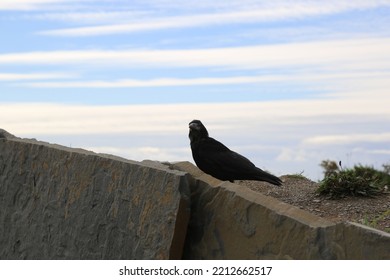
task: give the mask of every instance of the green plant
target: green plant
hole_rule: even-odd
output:
[[[299,173],[292,174],[286,175],[284,175],[288,178],[295,179],[306,179],[308,178],[303,175],[304,171],[302,171]]]
[[[332,198],[339,198],[349,196],[363,196],[372,197],[381,194],[390,184],[390,175],[389,175],[382,171],[375,170],[375,168],[359,165],[351,169],[338,169],[331,172],[325,172],[325,177],[320,183],[320,185],[317,191],[320,195],[326,195]]]

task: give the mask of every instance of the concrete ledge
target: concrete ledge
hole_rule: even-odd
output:
[[[173,168],[187,172],[192,176],[193,180],[190,184],[191,188],[191,216],[185,248],[185,258],[192,259],[390,259],[390,235],[358,224],[348,223],[336,224],[273,198],[265,196],[242,186],[226,182],[222,182],[203,173],[189,162],[173,163]]]
[[[100,155],[80,149],[74,149],[32,140],[3,137],[0,142],[0,259],[164,259],[181,258],[189,216],[189,191],[188,180],[183,172],[171,170],[161,165],[159,167],[106,155]]]

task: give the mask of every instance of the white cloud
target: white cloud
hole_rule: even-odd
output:
[[[15,134],[30,134],[34,135],[47,134],[89,134],[112,133],[151,133],[158,134],[181,133],[191,119],[204,119],[217,131],[236,129],[238,133],[242,130],[256,134],[252,127],[260,127],[264,131],[270,130],[277,131],[281,128],[285,127],[289,129],[293,126],[328,126],[337,123],[353,122],[358,124],[361,120],[365,121],[390,118],[390,113],[388,109],[389,99],[372,99],[368,97],[364,99],[307,100],[236,103],[177,104],[167,105],[154,105],[98,106],[52,104],[6,103],[0,104],[0,119],[4,128]],[[315,138],[306,137],[305,143],[316,144],[326,143],[330,141],[337,142],[340,138],[335,137],[326,138],[311,134]],[[375,134],[378,139],[387,139],[389,134]],[[348,140],[360,139],[358,135],[352,135]],[[364,135],[365,139],[372,139],[373,135]]]
[[[308,151],[304,149],[300,148],[301,149],[288,148],[286,147],[282,149],[280,153],[277,157],[276,159],[277,161],[296,162],[303,162],[309,159]]]
[[[126,147],[102,146],[86,146],[85,149],[93,151],[97,153],[111,154],[116,155],[134,160],[141,161],[147,159],[157,159],[163,161],[172,161],[183,160],[188,159],[190,153],[188,145],[184,148],[168,148],[153,146]]]
[[[253,5],[253,3],[249,4],[250,9],[244,10],[230,7],[228,11],[205,14],[195,14],[170,17],[156,18],[156,16],[128,23],[113,24],[60,29],[41,31],[40,34],[44,35],[67,36],[90,36],[105,35],[146,31],[176,28],[200,27],[205,26],[226,24],[239,23],[252,23],[294,19],[339,13],[350,10],[374,8],[382,6],[390,5],[389,1],[330,1],[318,3],[317,1],[299,1],[293,2],[279,1],[275,4],[261,4]],[[245,2],[240,6],[245,8]],[[82,20],[82,14],[78,14]],[[118,21],[122,21],[120,16]],[[75,14],[73,18],[78,17]],[[192,4],[188,3],[189,7]]]
[[[41,9],[46,7],[47,8],[52,5],[58,4],[69,3],[80,2],[84,2],[81,0],[1,0],[0,3],[0,11],[3,10],[34,10]]]
[[[281,80],[277,77],[271,77],[237,77],[215,78],[196,78],[188,79],[168,78],[164,78],[149,80],[130,80],[108,81],[84,81],[76,82],[72,81],[66,82],[38,82],[26,84],[25,85],[33,87],[50,88],[123,88],[146,87],[158,87],[181,86],[215,85],[222,84],[228,85],[248,83],[256,83],[274,81]]]
[[[127,88],[160,87],[193,86],[216,85],[258,84],[264,83],[287,82],[295,82],[304,83],[309,87],[319,82],[324,83],[332,81],[333,95],[344,95],[352,94],[356,96],[360,93],[363,95],[368,92],[372,95],[378,96],[378,94],[388,94],[386,89],[389,84],[388,75],[381,72],[368,72],[360,71],[348,73],[334,71],[332,74],[324,73],[313,74],[300,71],[297,73],[291,73],[283,75],[242,76],[214,77],[188,78],[163,78],[147,80],[137,80],[133,79],[115,80],[111,81],[107,80],[103,80],[89,81],[90,80],[76,81],[72,80],[51,82],[45,81],[38,82],[20,83],[18,86],[38,88]],[[40,75],[32,76],[27,75],[24,79],[40,79]],[[10,76],[10,79],[22,80],[24,76],[23,75],[18,79],[18,75]],[[56,75],[46,77],[52,79],[56,78]],[[7,74],[2,79],[7,80]],[[339,88],[338,93],[334,88]],[[0,74],[0,80],[2,80],[1,72]],[[42,75],[41,80],[46,76]]]
[[[75,74],[59,73],[1,73],[0,71],[0,81],[15,81],[36,80],[43,80],[62,79],[75,78],[76,76]]]
[[[135,68],[140,67],[158,67],[162,68],[183,67],[218,67],[256,69],[265,69],[271,67],[315,66],[323,70],[365,70],[369,69],[377,71],[381,69],[388,69],[390,58],[390,38],[365,38],[361,39],[324,41],[301,43],[282,44],[241,47],[185,50],[87,50],[9,53],[0,54],[0,64],[39,65],[55,65],[80,64],[94,66],[98,65]]]
[[[150,16],[151,12],[150,11],[136,10],[138,11],[131,10],[127,11],[108,11],[102,10],[100,11],[72,12],[48,12],[37,14],[30,14],[22,16],[23,19],[50,21],[62,21],[66,23],[91,24],[101,23],[123,22],[127,22],[131,19],[139,19],[137,20],[145,19],[146,16]]]
[[[163,29],[196,27],[236,23],[240,23],[261,22],[291,17],[304,16],[305,13],[310,14],[318,12],[320,10],[310,9],[301,9],[297,10],[289,9],[274,9],[270,10],[244,11],[218,14],[187,15],[156,19],[157,18],[145,19],[141,21],[122,24],[117,24],[81,27],[64,29],[46,30],[38,33],[42,35],[69,36],[89,36],[106,35],[122,33],[128,33]]]
[[[357,143],[364,142],[369,143],[390,142],[390,133],[369,133],[365,134],[360,134],[338,135],[325,135],[309,137],[303,141],[303,144],[312,145],[324,146],[325,145],[341,145]]]
[[[368,151],[368,153],[375,154],[386,155],[390,155],[390,150],[382,149],[380,150],[374,150]]]
[[[177,122],[170,123],[170,120],[176,118],[178,110],[183,116],[189,115],[175,106],[166,107],[155,105],[123,106],[97,106],[69,105],[40,103],[28,104],[12,104],[2,103],[0,113],[2,121],[7,127],[3,127],[18,134],[58,134],[63,135],[113,133],[146,133],[150,132],[159,133],[169,133],[178,129]],[[160,117],[159,113],[165,115],[164,119]],[[149,114],[153,111],[153,115]]]
[[[175,0],[142,0],[143,3],[148,3],[149,6],[161,9],[168,8],[166,9],[185,10],[202,10],[206,9],[223,10],[235,10],[244,8],[248,9],[263,8],[278,7],[305,6],[317,5],[318,6],[332,6],[334,10],[358,8],[362,9],[384,5],[388,5],[390,1],[384,0],[358,0],[354,1],[344,0],[331,0],[319,2],[315,0],[297,0],[293,1],[279,0],[270,1],[264,0],[232,0],[228,1],[224,0],[217,0],[213,1],[205,0],[190,0],[186,1],[186,5],[183,5],[181,1]]]

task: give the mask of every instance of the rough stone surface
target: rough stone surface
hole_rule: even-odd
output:
[[[356,223],[348,222],[346,223],[339,223],[335,226],[327,229],[326,237],[328,242],[328,246],[332,248],[333,251],[338,252],[339,259],[367,260],[371,259],[384,260],[390,260],[390,234]]]
[[[186,176],[183,172],[172,170],[153,164],[133,162],[116,157],[100,155],[78,149],[73,149],[31,140],[18,139],[3,131],[0,138],[0,259],[158,259],[181,258],[183,245],[189,217],[189,189]]]
[[[191,189],[191,217],[185,247],[184,257],[188,259],[390,259],[390,235],[358,224],[346,223],[336,224],[278,200],[253,191],[245,187],[227,182],[222,182],[203,173],[193,165],[187,162],[173,164],[173,168],[188,172],[192,176]]]

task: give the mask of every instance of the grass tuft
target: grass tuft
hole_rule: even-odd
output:
[[[354,196],[373,197],[381,194],[387,190],[390,185],[390,175],[382,171],[377,170],[371,167],[359,165],[351,169],[343,169],[340,162],[339,167],[334,163],[324,162],[320,165],[330,167],[329,170],[325,170],[325,178],[321,181],[317,192],[321,195],[329,196],[330,198],[335,199],[350,196]]]

